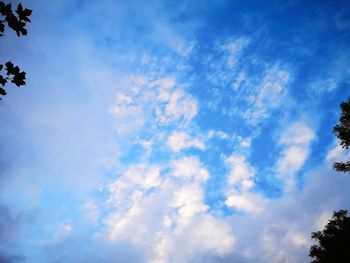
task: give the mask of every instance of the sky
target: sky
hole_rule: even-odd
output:
[[[350,177],[332,171],[332,162],[350,159],[350,153],[341,149],[332,129],[339,121],[340,103],[346,101],[350,93],[350,2],[345,0],[283,0],[146,1],[28,0],[21,3],[33,10],[27,36],[19,38],[8,29],[0,41],[1,62],[11,61],[27,73],[26,87],[7,86],[7,94],[0,103],[0,262],[147,263],[306,262],[310,261],[311,232],[323,229],[335,210],[350,209]]]

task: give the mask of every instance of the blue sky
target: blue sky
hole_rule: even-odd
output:
[[[27,1],[22,4],[33,10],[28,36],[19,38],[9,30],[0,43],[2,61],[10,60],[27,72],[27,84],[25,88],[8,87],[8,95],[0,102],[0,165],[0,262],[243,262],[307,262],[311,244],[310,233],[322,229],[334,210],[350,208],[349,177],[332,171],[332,162],[349,159],[349,153],[340,149],[332,130],[339,117],[339,104],[350,96],[350,48],[350,7],[348,1],[252,1],[82,1],[67,0],[53,1]]]

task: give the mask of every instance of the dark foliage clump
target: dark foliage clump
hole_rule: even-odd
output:
[[[1,17],[0,22],[0,37],[4,36],[6,23],[8,27],[14,31],[15,31],[18,37],[22,36],[27,35],[26,23],[31,23],[29,17],[33,11],[27,8],[23,8],[22,3],[18,4],[17,8],[14,12],[10,3],[6,4],[2,1],[0,1],[0,13]],[[9,81],[19,87],[25,85],[25,77],[26,73],[20,70],[19,66],[14,66],[12,62],[10,60],[4,64],[0,64],[0,96],[6,96],[7,93],[5,89],[5,86]],[[5,73],[2,72],[4,68]],[[2,98],[0,97],[0,101]]]
[[[335,126],[333,130],[333,131],[339,140],[342,148],[349,149],[350,143],[350,97],[349,97],[347,102],[345,102],[341,103],[340,107],[342,112],[341,113],[339,120],[340,123]],[[336,162],[333,164],[333,168],[337,171],[347,173],[345,172],[350,172],[350,161],[345,161],[347,162]]]
[[[311,237],[319,243],[311,247],[309,256],[313,258],[312,263],[343,263],[350,262],[350,218],[346,210],[340,210],[334,213],[332,219],[328,223],[323,231],[319,231],[311,233]]]

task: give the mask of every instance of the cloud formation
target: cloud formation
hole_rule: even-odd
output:
[[[57,2],[27,1],[28,6],[34,10],[28,37],[20,39],[10,34],[1,39],[2,59],[15,61],[27,72],[28,80],[26,89],[9,89],[9,93],[0,106],[0,162],[2,169],[0,177],[0,261],[9,262],[197,262],[306,262],[311,242],[310,233],[323,227],[335,209],[349,209],[349,179],[331,170],[332,163],[349,159],[349,153],[340,148],[331,133],[339,115],[339,103],[344,100],[349,89],[348,74],[349,51],[346,12],[349,8],[341,2],[312,2],[295,1],[282,7],[270,2],[262,5],[245,1],[166,2],[158,1],[102,1],[96,2],[66,0]]]

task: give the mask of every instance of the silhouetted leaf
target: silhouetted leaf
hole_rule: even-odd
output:
[[[7,74],[8,75],[13,74],[11,72],[13,71],[13,67],[14,67],[13,63],[9,61],[10,62],[5,63]]]
[[[4,77],[0,75],[0,83],[3,87],[7,82],[7,81]]]
[[[23,35],[27,35],[27,30],[23,27],[19,29],[21,34]]]
[[[0,87],[0,95],[6,96],[5,95],[7,94],[5,90],[4,89]],[[0,97],[0,99],[1,99],[1,98]]]
[[[10,3],[4,6],[4,15],[7,15],[12,13],[11,3]]]
[[[25,72],[21,72],[17,74],[13,77],[12,82],[19,87],[20,86],[25,85],[25,77],[26,73]]]
[[[28,17],[32,14],[32,10],[25,8],[27,9],[23,9],[23,7],[20,3],[17,8],[16,12],[18,15],[20,20],[26,21],[27,22],[31,22],[29,18]]]
[[[3,33],[5,28],[4,23],[2,22],[0,22],[0,32]]]
[[[23,12],[23,7],[21,3],[19,3],[17,8],[16,13],[19,14]]]

